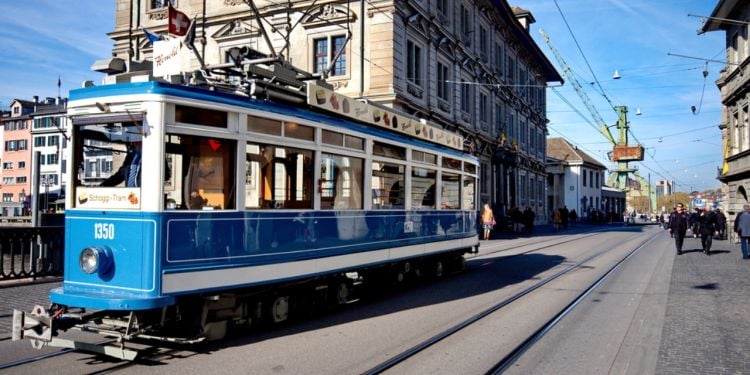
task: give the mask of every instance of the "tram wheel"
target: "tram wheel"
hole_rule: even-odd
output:
[[[335,291],[336,291],[335,300],[338,305],[346,304],[349,300],[351,293],[351,287],[350,283],[346,280],[342,280],[337,283]]]
[[[443,261],[441,260],[437,260],[434,265],[433,271],[434,277],[438,278],[442,277],[444,273],[444,268]]]
[[[273,323],[280,323],[287,320],[289,316],[290,308],[289,302],[290,296],[278,296],[272,301],[270,308],[270,318]]]

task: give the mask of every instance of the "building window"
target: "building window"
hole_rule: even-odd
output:
[[[3,162],[3,169],[5,170],[9,170],[13,169],[13,162]]]
[[[413,83],[418,86],[422,87],[422,56],[421,47],[411,41],[407,41],[407,80]]]
[[[595,176],[595,187],[598,188],[600,187],[599,173],[598,172]]]
[[[462,81],[461,88],[461,110],[465,112],[470,112],[471,100],[471,85],[466,82],[467,81]]]
[[[27,182],[27,177],[25,176],[18,176],[20,177],[16,177],[16,183],[19,184],[23,184]]]
[[[37,147],[41,147],[46,146],[46,138],[44,137],[36,137],[34,140],[34,146]]]
[[[448,0],[437,0],[437,6],[436,4],[437,10],[438,12],[447,17],[448,13]]]
[[[504,62],[503,54],[503,50],[501,45],[500,44],[496,44],[495,53],[495,71],[497,71],[500,75],[501,77],[503,74],[503,60]]]
[[[13,200],[13,194],[11,193],[3,193],[3,202],[12,202]]]
[[[470,41],[471,23],[471,16],[470,11],[467,7],[462,4],[460,8],[460,24],[461,38],[465,41],[470,45]]]
[[[57,136],[48,136],[47,139],[47,144],[50,146],[55,146],[59,145],[59,137]]]
[[[166,7],[169,5],[175,6],[175,0],[151,0],[151,9],[158,9]]]
[[[54,165],[58,164],[58,155],[56,154],[48,154],[47,157],[47,165]]]
[[[346,48],[346,37],[342,35],[313,39],[313,71],[316,73],[322,73],[328,70],[329,66],[329,62],[335,58],[338,51],[342,51],[335,63],[331,72],[331,76],[345,75],[347,63]],[[329,48],[332,44],[333,48]]]
[[[6,185],[13,184],[14,182],[14,177],[3,177],[3,184]]]
[[[586,187],[587,185],[587,174],[585,170],[584,169],[582,173],[583,179],[582,183],[583,187]]]
[[[448,80],[450,80],[449,70],[448,67],[440,62],[438,62],[437,67],[437,94],[438,98],[449,101],[449,95]]]
[[[25,161],[18,161],[18,168],[21,169],[25,169]]]
[[[489,52],[488,39],[488,33],[486,28],[480,25],[479,36],[479,51],[481,59],[486,62],[488,59]]]
[[[479,113],[480,121],[486,124],[489,120],[489,107],[488,98],[486,94],[484,93],[480,93],[480,99],[479,106],[480,104]]]

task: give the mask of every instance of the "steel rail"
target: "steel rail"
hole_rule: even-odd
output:
[[[585,290],[559,313],[525,340],[489,370],[485,374],[499,374],[505,371],[512,365],[527,351],[551,330],[555,326],[571,312],[588,296],[599,286],[618,270],[622,265],[639,251],[662,233],[657,233],[642,243],[617,263]]]
[[[362,373],[368,375],[378,374],[395,366],[422,351],[471,325],[502,308],[512,303],[536,290],[550,282],[580,267],[591,260],[612,250],[613,249],[607,249],[589,256],[582,260],[577,262],[554,274],[543,279],[531,286],[509,297],[465,320],[406,350],[398,354],[370,369]],[[635,250],[639,249],[658,235],[658,234],[638,245]],[[549,245],[541,248],[545,248],[553,245]],[[621,260],[618,265],[623,261]]]

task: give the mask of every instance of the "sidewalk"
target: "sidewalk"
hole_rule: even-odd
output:
[[[728,241],[713,241],[712,256],[707,256],[701,252],[700,238],[687,237],[684,243],[684,255],[675,255],[663,328],[656,374],[691,374],[720,373],[737,374],[750,372],[750,260],[743,260],[739,244],[733,244]]]

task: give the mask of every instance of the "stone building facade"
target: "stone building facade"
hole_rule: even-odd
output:
[[[724,164],[717,177],[722,183],[722,194],[725,198],[722,206],[728,213],[728,226],[733,225],[735,214],[741,211],[744,204],[750,204],[748,193],[750,189],[750,38],[747,21],[750,17],[750,2],[736,0],[723,0],[718,2],[710,17],[705,23],[700,32],[724,31],[726,35],[726,59],[727,63],[716,82],[720,92],[722,104],[722,111],[720,127],[724,149]]]
[[[243,0],[172,0],[172,4],[196,21],[196,48],[208,65],[230,62],[229,49],[235,47],[249,47],[267,54],[271,50],[260,30],[268,30],[273,51],[284,55],[293,65],[306,71],[325,75],[327,81],[341,94],[366,99],[421,118],[464,136],[466,149],[481,159],[480,195],[483,201],[491,202],[499,214],[512,206],[530,206],[536,210],[538,221],[546,221],[545,139],[547,134],[546,87],[549,82],[562,82],[561,77],[529,35],[529,26],[535,21],[528,11],[511,7],[503,0],[421,0],[283,1],[255,1],[261,17],[257,18]],[[167,0],[117,0],[116,28],[108,35],[114,40],[113,55],[135,70],[151,59],[152,47],[140,29],[146,28],[159,34],[167,34]],[[200,67],[199,60],[191,54],[182,54],[183,71],[191,71]]]

